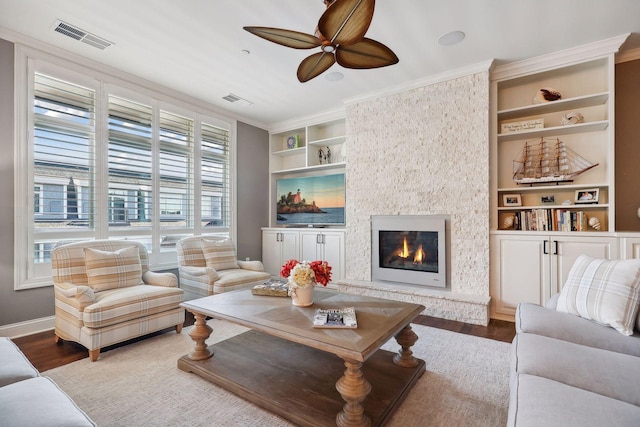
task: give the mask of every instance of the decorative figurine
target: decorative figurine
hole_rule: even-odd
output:
[[[327,164],[330,164],[332,161],[332,156],[330,148],[327,145],[326,150],[326,160]]]
[[[318,156],[319,164],[322,165],[324,160],[324,152],[321,147],[318,152]]]

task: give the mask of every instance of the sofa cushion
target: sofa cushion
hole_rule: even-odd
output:
[[[76,427],[96,425],[82,410],[78,408],[71,398],[66,394],[49,377],[38,377],[22,381],[0,388],[0,426],[38,426],[42,427],[51,426],[72,426]]]
[[[640,407],[578,388],[545,378],[526,374],[518,374],[511,383],[507,426],[523,427],[556,426],[568,427],[636,426],[640,425]]]
[[[612,327],[624,335],[632,335],[640,302],[640,259],[626,260],[611,260],[597,259],[581,254],[576,260],[570,270],[566,281],[560,293],[557,304],[557,311],[570,313]]]
[[[133,246],[110,252],[96,249],[84,248],[85,256],[86,271],[89,285],[95,292],[99,292],[111,289],[128,287],[138,285],[142,283],[142,272],[138,246]]]
[[[239,268],[235,251],[232,241],[229,239],[214,241],[212,240],[202,239],[201,243],[203,252],[207,267],[213,268],[218,271],[223,270]]]
[[[146,285],[142,285],[105,291],[96,295],[96,302],[86,307],[82,315],[84,325],[90,328],[101,328],[135,319],[141,318],[176,308],[184,299],[183,289],[178,288]]]
[[[640,359],[634,356],[581,345],[539,335],[522,333],[517,335],[513,342],[512,349],[512,372],[534,375],[546,378],[639,406],[640,406]]]
[[[11,339],[4,337],[0,337],[0,387],[30,378],[39,377],[39,372],[30,362]]]
[[[640,356],[640,333],[636,332],[632,337],[625,336],[611,328],[605,327],[589,320],[565,313],[545,308],[535,304],[527,303],[519,303],[516,310],[516,333],[531,333],[550,337],[592,347],[633,355]]]

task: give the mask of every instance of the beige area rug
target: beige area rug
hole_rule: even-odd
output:
[[[210,383],[194,374],[183,372],[177,368],[177,360],[192,349],[193,343],[188,334],[190,328],[185,328],[181,334],[170,332],[102,353],[99,361],[92,363],[88,358],[48,371],[43,374],[54,379],[99,426],[292,426],[289,422]],[[393,427],[426,426],[502,426],[506,424],[508,404],[509,344],[418,325],[412,325],[419,338],[413,349],[414,355],[426,361],[426,371],[397,411],[388,425]],[[210,345],[245,331],[243,327],[219,320],[209,320],[214,332],[206,342]],[[399,348],[393,339],[382,347],[394,352]]]

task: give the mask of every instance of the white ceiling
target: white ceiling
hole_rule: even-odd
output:
[[[632,32],[630,48],[640,33],[640,0],[379,0],[367,36],[385,44],[397,54],[400,63],[392,66],[373,70],[347,70],[335,65],[327,72],[341,71],[345,79],[335,82],[327,81],[322,75],[306,83],[298,83],[296,69],[301,60],[315,51],[295,50],[266,41],[243,30],[243,26],[269,26],[313,33],[325,5],[319,0],[0,0],[0,26],[149,80],[213,104],[248,122],[269,128],[280,122],[340,108],[344,100],[396,87],[433,75],[494,59],[499,64],[560,50]],[[54,32],[53,27],[58,19],[113,42],[106,50],[99,50]],[[440,35],[453,30],[462,30],[467,36],[461,43],[447,48],[437,44]],[[230,92],[254,103],[249,106],[238,106],[221,99]]]

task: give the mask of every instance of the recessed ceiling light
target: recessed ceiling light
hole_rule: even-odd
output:
[[[443,46],[450,46],[458,43],[462,41],[465,37],[465,33],[461,31],[452,31],[442,35],[438,39],[438,43]]]
[[[325,79],[329,81],[338,81],[342,79],[343,79],[344,75],[342,73],[338,72],[332,72],[325,75]]]

